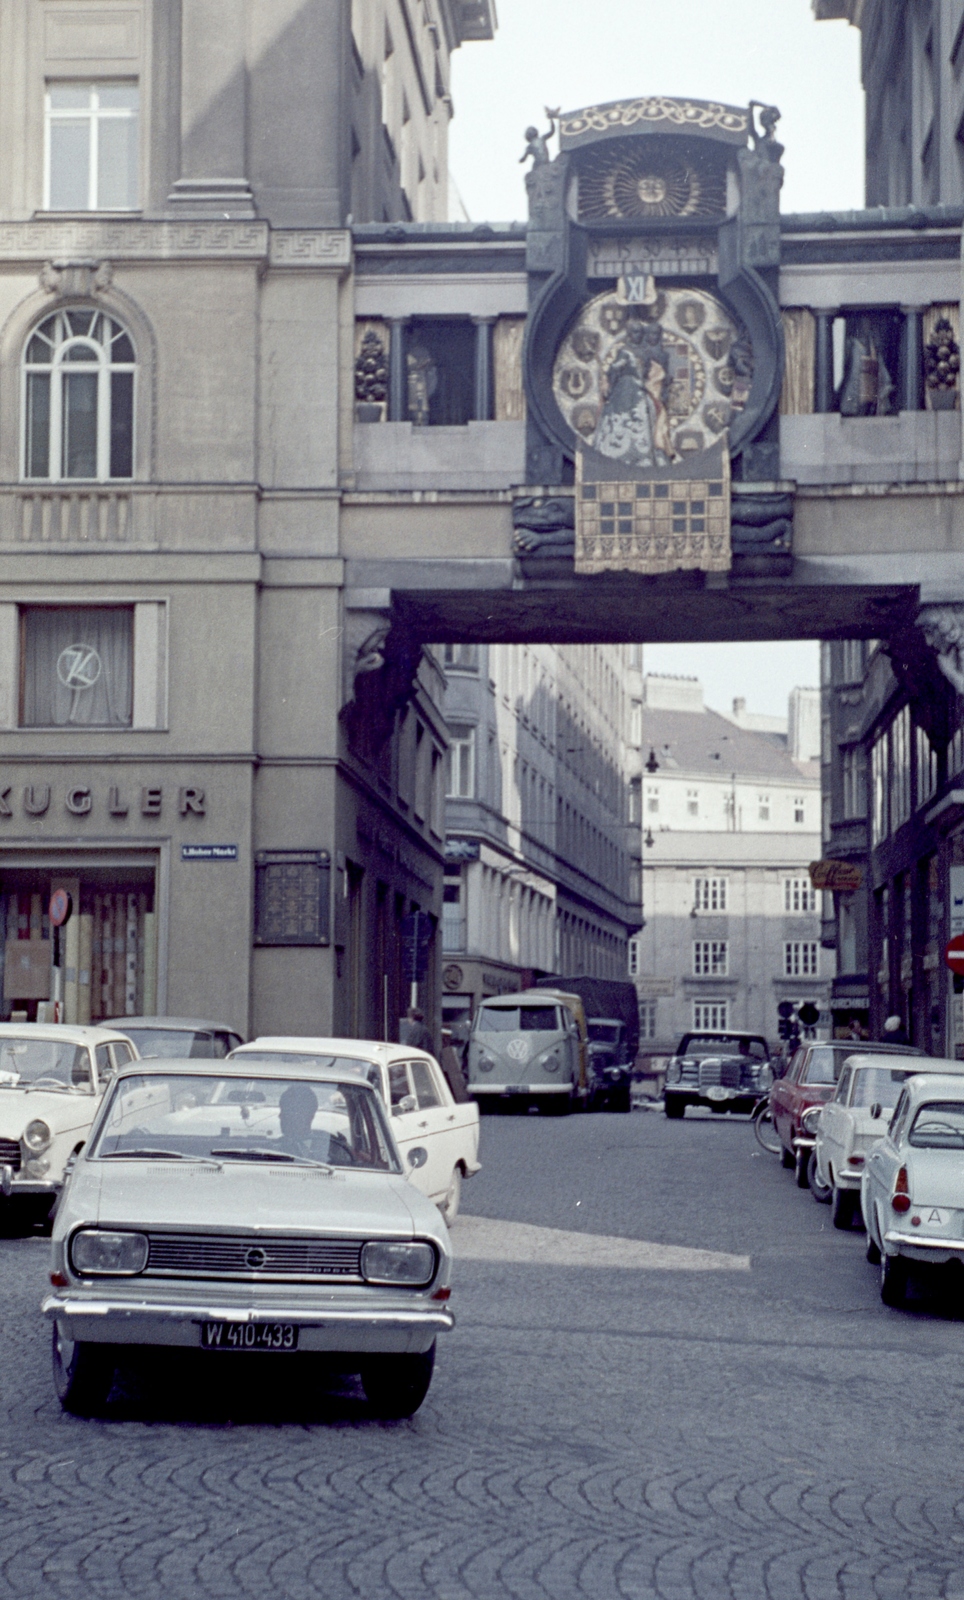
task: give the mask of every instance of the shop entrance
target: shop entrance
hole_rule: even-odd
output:
[[[47,912],[53,890],[65,888],[72,900],[72,913],[61,933],[61,1021],[82,1025],[113,1017],[154,1014],[157,1004],[156,867],[147,863],[5,866],[0,861],[0,995],[3,1020],[54,1021],[55,986],[53,962],[54,942]]]

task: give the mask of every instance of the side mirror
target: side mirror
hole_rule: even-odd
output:
[[[417,1101],[413,1095],[406,1095],[396,1104],[392,1108],[392,1114],[395,1116],[408,1113],[417,1110]]]
[[[410,1166],[414,1169],[418,1169],[425,1165],[428,1159],[428,1151],[423,1147],[412,1147],[408,1153],[408,1161]]]
[[[878,1119],[881,1117],[883,1109],[881,1103],[875,1102],[870,1109],[870,1115],[872,1119]]]

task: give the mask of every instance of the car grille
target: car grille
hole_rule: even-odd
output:
[[[16,1172],[20,1170],[21,1164],[21,1150],[19,1141],[3,1138],[0,1141],[0,1166],[9,1166]]]
[[[353,1241],[219,1235],[150,1234],[146,1275],[221,1279],[268,1280],[360,1279],[361,1244]]]

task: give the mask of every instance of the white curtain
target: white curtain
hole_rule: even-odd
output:
[[[130,726],[132,717],[133,609],[116,607],[58,608],[28,608],[25,613],[23,698],[23,722],[25,726]]]

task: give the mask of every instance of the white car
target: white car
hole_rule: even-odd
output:
[[[448,1305],[451,1257],[446,1226],[437,1208],[407,1182],[380,1096],[358,1072],[257,1061],[243,1078],[219,1060],[136,1061],[117,1075],[63,1194],[54,1223],[50,1279],[53,1289],[41,1307],[53,1324],[53,1372],[60,1403],[78,1414],[94,1414],[109,1400],[120,1346],[193,1348],[213,1362],[255,1352],[261,1360],[298,1361],[307,1388],[316,1380],[306,1353],[338,1353],[338,1365],[360,1374],[367,1398],[384,1416],[409,1416],[421,1405],[432,1377],[436,1335],[455,1323]]]
[[[926,1066],[927,1072],[964,1073],[964,1062],[936,1059],[922,1062],[921,1057],[856,1053],[845,1060],[833,1097],[822,1107],[814,1107],[803,1115],[804,1124],[812,1118],[816,1136],[811,1187],[817,1198],[831,1201],[834,1226],[842,1230],[852,1227],[859,1207],[861,1179],[869,1152],[886,1133],[888,1123],[905,1081]]]
[[[458,1214],[463,1180],[479,1171],[479,1109],[476,1101],[457,1102],[441,1069],[431,1054],[407,1046],[354,1039],[286,1037],[260,1037],[232,1052],[228,1059],[239,1072],[255,1062],[280,1062],[297,1065],[305,1069],[356,1071],[375,1087],[391,1116],[393,1133],[412,1183],[438,1205],[449,1225]]]
[[[44,1216],[61,1187],[67,1162],[86,1138],[106,1086],[112,1073],[138,1056],[129,1038],[112,1028],[72,1026],[62,1024],[8,1023],[0,1025],[0,1226],[24,1219],[32,1211]]]
[[[867,1157],[862,1179],[861,1204],[867,1230],[867,1259],[880,1265],[882,1300],[893,1307],[904,1303],[910,1269],[918,1263],[944,1264],[955,1261],[964,1263],[964,1075],[932,1073],[913,1075],[904,1085],[886,1133]]]

